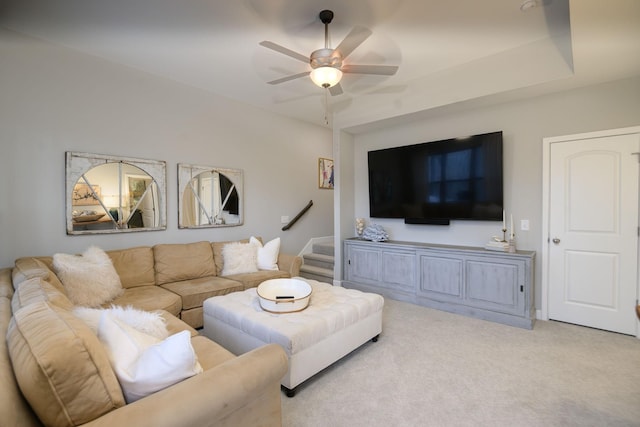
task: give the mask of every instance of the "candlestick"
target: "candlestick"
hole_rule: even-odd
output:
[[[513,240],[515,234],[514,230],[513,217],[511,213],[510,216],[510,228],[511,230],[510,239]]]
[[[503,208],[502,217],[502,229],[505,230],[506,230],[505,212],[505,211]]]

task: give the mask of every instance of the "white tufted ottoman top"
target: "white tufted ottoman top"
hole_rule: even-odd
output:
[[[313,289],[308,307],[302,311],[290,313],[272,313],[262,310],[255,288],[207,299],[203,305],[203,309],[208,315],[266,343],[276,343],[282,346],[290,356],[318,342],[326,337],[371,315],[382,310],[384,303],[383,297],[377,294],[339,287],[309,279],[302,279],[309,283]]]

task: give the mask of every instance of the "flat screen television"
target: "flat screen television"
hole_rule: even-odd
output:
[[[406,223],[449,224],[449,220],[468,220],[501,221],[503,209],[503,176],[502,131],[378,150],[368,151],[368,168],[370,216],[374,218],[404,218]]]

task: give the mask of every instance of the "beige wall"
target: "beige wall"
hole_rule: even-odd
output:
[[[253,234],[269,239],[279,236],[284,240],[282,250],[296,254],[311,237],[333,234],[333,191],[317,189],[317,157],[332,157],[332,135],[330,130],[279,116],[155,76],[0,29],[0,177],[0,267],[11,266],[16,257],[28,255],[46,255],[61,251],[82,252],[90,243],[108,249],[167,242],[182,242],[243,238]],[[166,231],[94,236],[67,236],[65,232],[64,190],[66,150],[163,160],[167,162],[168,203]],[[246,213],[244,226],[219,229],[181,230],[177,229],[177,162],[243,169]],[[310,200],[314,201],[313,207],[291,230],[282,233],[281,215],[295,216]]]
[[[504,132],[504,195],[506,212],[513,215],[517,227],[522,219],[530,220],[530,232],[515,230],[518,248],[540,252],[543,239],[541,233],[542,214],[541,209],[542,187],[542,138],[547,137],[640,125],[640,75],[629,79],[533,98],[480,108],[457,108],[457,112],[449,112],[445,109],[416,115],[402,124],[355,135],[353,139],[353,190],[355,205],[351,215],[341,211],[342,220],[338,228],[352,232],[354,217],[369,217],[367,165],[367,151],[387,147],[403,145],[500,130]],[[448,226],[404,225],[403,220],[375,219],[374,222],[383,226],[394,240],[419,241],[437,243],[482,246],[491,236],[501,234],[499,222],[454,221]],[[536,266],[536,306],[540,308],[540,261]]]

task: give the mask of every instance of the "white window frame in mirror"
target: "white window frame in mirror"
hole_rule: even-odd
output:
[[[178,225],[179,229],[201,228],[226,227],[239,226],[243,225],[244,215],[243,190],[243,173],[242,169],[225,168],[178,163]],[[238,214],[233,216],[233,222],[229,222],[225,215],[220,212],[213,212],[213,206],[211,213],[206,209],[196,192],[191,186],[192,180],[200,174],[208,172],[216,172],[227,177],[231,182],[237,193],[238,197]],[[195,205],[194,210],[194,214],[199,217],[202,216],[206,222],[198,224],[191,223],[187,223],[189,215],[185,212],[184,201],[185,193],[191,188],[194,195],[194,201]],[[217,194],[223,204],[226,198],[225,195]],[[215,194],[211,197],[215,199]],[[194,219],[193,221],[202,222]],[[222,215],[215,215],[218,213]]]
[[[166,208],[166,162],[162,161],[78,152],[66,152],[66,184],[65,188],[67,235],[104,234],[166,230],[167,225]],[[158,215],[157,226],[129,228],[127,224],[130,217],[126,221],[122,221],[122,213],[118,214],[118,220],[112,216],[111,209],[105,204],[106,195],[99,195],[93,194],[97,208],[104,211],[113,224],[113,228],[105,229],[78,229],[73,214],[74,210],[72,197],[75,185],[80,182],[94,187],[100,183],[89,182],[85,174],[93,168],[105,164],[120,164],[119,169],[124,165],[130,165],[146,172],[156,185],[149,188],[157,202],[157,209],[154,209],[154,215]],[[127,174],[123,177],[119,174],[118,192],[115,196],[119,206],[117,211],[122,212],[124,194],[123,185],[128,185],[129,176],[137,177],[133,174]]]

